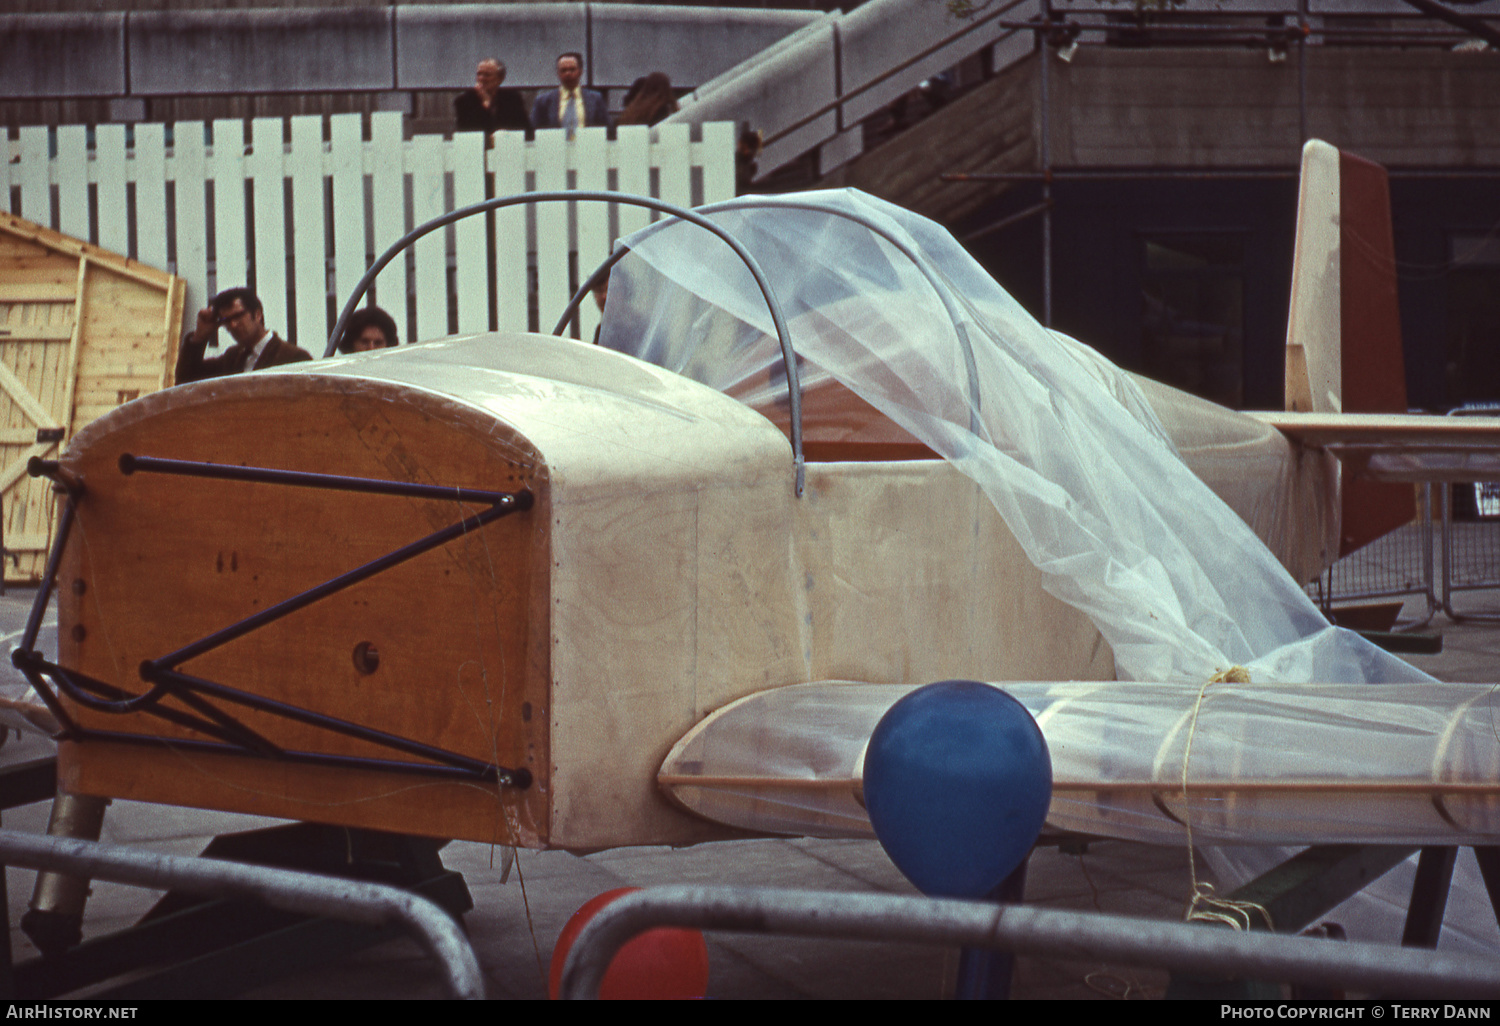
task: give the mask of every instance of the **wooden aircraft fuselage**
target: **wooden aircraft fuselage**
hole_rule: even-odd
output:
[[[530,775],[528,787],[337,763],[340,757],[425,765],[432,761],[273,711],[213,700],[275,751],[256,755],[159,717],[68,708],[83,728],[132,736],[65,742],[60,749],[60,786],[72,792],[499,843],[577,849],[692,842],[735,834],[672,805],[654,779],[670,747],[709,713],[752,692],[826,678],[912,684],[946,678],[1092,680],[1114,676],[1113,654],[1088,617],[1053,597],[979,487],[941,459],[811,461],[798,498],[787,436],[763,415],[704,386],[615,352],[540,335],[477,335],[182,386],[135,401],[80,432],[61,464],[84,488],[58,577],[60,665],[135,696],[148,690],[138,667],[473,514],[471,502],[120,470],[121,455],[529,494],[531,504],[181,663],[179,671],[204,681]],[[1336,469],[1320,452],[1302,453],[1270,427],[1160,388],[1148,393],[1185,456],[1301,575],[1320,570],[1337,535]],[[197,715],[177,697],[159,706]]]

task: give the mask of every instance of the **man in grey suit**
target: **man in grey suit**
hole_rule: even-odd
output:
[[[545,91],[535,99],[530,119],[534,128],[566,128],[571,136],[573,130],[580,127],[608,126],[609,122],[606,103],[601,93],[580,87],[583,70],[583,56],[576,52],[567,52],[557,58],[556,71],[560,89]]]

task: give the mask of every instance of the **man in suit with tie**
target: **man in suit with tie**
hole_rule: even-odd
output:
[[[566,128],[570,134],[578,127],[607,126],[609,122],[606,103],[601,93],[580,87],[583,70],[583,56],[576,52],[568,52],[557,57],[556,71],[560,89],[545,91],[535,99],[531,116],[532,125],[536,128]]]
[[[175,382],[179,384],[310,360],[312,355],[266,329],[261,301],[249,288],[227,289],[216,296],[197,315],[196,326],[183,337],[176,368]],[[236,344],[218,357],[205,358],[205,348],[221,326],[227,329]]]

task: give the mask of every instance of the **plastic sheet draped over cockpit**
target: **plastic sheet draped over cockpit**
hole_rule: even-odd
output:
[[[864,194],[850,190],[753,199],[750,206],[711,214],[756,258],[787,315],[805,389],[831,376],[979,483],[1056,596],[1086,613],[1109,642],[1122,679],[1196,682],[1234,664],[1247,666],[1256,680],[1343,682],[1427,680],[1425,675],[1351,634],[1331,627],[1261,541],[1182,461],[1138,386],[1096,354],[1043,328],[936,224]],[[732,251],[690,224],[664,221],[625,240],[633,252],[613,273],[600,341],[759,405],[784,401],[785,374],[767,305],[747,268]],[[920,257],[949,296],[948,309],[929,278],[896,246],[843,213],[870,221]],[[972,347],[972,373],[962,338]]]

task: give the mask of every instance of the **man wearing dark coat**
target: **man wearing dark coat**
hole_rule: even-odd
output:
[[[583,56],[575,51],[558,56],[555,71],[561,88],[544,92],[537,96],[532,109],[531,121],[534,128],[566,128],[570,133],[577,128],[609,125],[607,103],[601,93],[580,87],[583,69]]]
[[[265,327],[263,307],[257,296],[248,288],[233,288],[220,293],[211,300],[209,306],[199,311],[195,328],[184,335],[180,348],[176,369],[175,383],[180,384],[310,360],[311,354],[269,332]],[[205,348],[221,325],[228,330],[236,344],[219,356],[205,359]]]
[[[490,58],[478,62],[475,87],[457,96],[453,102],[455,114],[455,131],[481,131],[489,133],[499,130],[527,130],[531,126],[522,102],[516,93],[499,89],[506,76],[505,64],[496,59]]]

